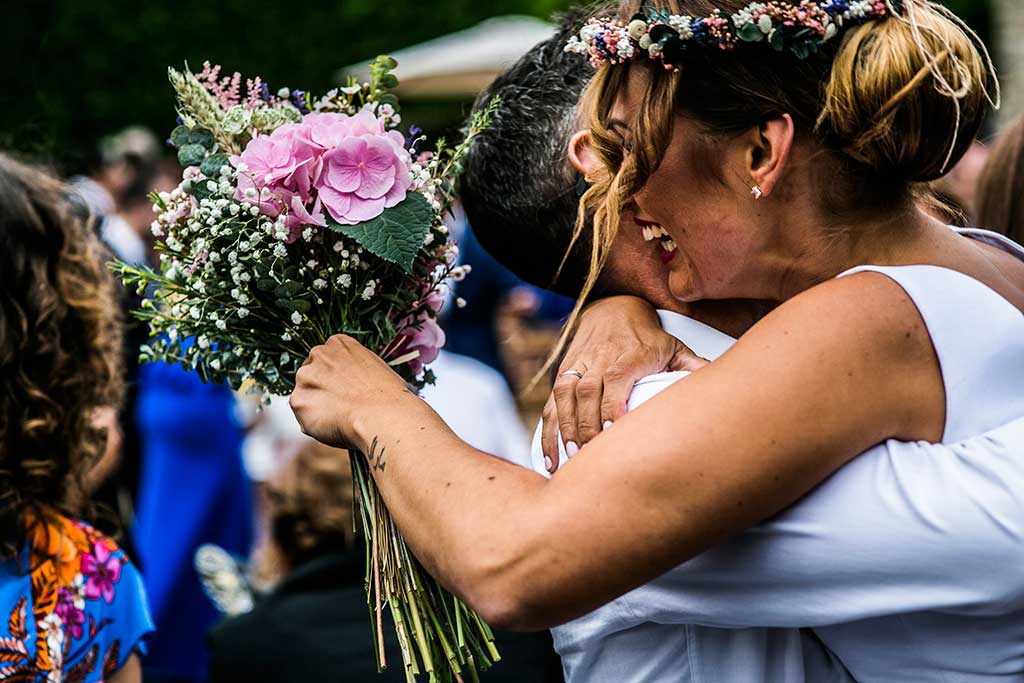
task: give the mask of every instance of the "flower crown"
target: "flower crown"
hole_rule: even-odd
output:
[[[766,41],[777,51],[787,51],[799,59],[805,59],[838,34],[840,29],[902,12],[903,0],[801,0],[799,5],[774,1],[754,2],[732,15],[717,9],[711,16],[704,18],[670,14],[664,11],[649,10],[647,15],[637,13],[626,26],[617,20],[590,19],[565,47],[566,52],[587,55],[595,68],[607,63],[620,64],[646,56],[653,60],[661,61],[666,69],[675,69],[686,50],[692,46],[732,50],[740,42],[756,43]]]

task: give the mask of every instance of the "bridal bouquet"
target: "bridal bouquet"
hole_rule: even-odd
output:
[[[488,125],[489,109],[472,120],[466,139],[454,149],[439,141],[432,151],[418,151],[424,139],[400,134],[393,59],[381,56],[372,63],[369,83],[354,81],[317,99],[301,91],[272,91],[258,78],[246,80],[244,96],[240,74],[224,77],[207,63],[201,73],[168,69],[177,98],[180,124],[170,135],[184,174],[175,191],[153,195],[159,270],[115,261],[112,267],[126,283],[153,294],[136,314],[149,324],[154,341],[140,349],[142,361],[177,362],[206,380],[280,396],[292,392],[295,374],[310,350],[338,332],[351,335],[385,359],[405,380],[419,387],[434,380],[426,365],[435,358],[445,336],[435,320],[448,292],[448,282],[465,276],[469,266],[456,266],[457,247],[449,238],[442,218],[451,204],[453,182],[470,139]],[[425,672],[431,681],[459,681],[499,659],[489,628],[476,614],[424,572],[405,545],[382,500],[362,454],[352,454],[355,499],[367,549],[367,587],[378,667],[386,666],[383,645],[383,614],[391,612],[408,681]]]

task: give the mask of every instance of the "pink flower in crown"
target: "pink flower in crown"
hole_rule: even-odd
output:
[[[80,562],[80,569],[86,580],[84,594],[87,599],[96,599],[102,596],[105,602],[112,603],[115,594],[114,585],[120,578],[122,566],[122,562],[111,550],[101,543],[94,543],[92,553],[82,554]]]

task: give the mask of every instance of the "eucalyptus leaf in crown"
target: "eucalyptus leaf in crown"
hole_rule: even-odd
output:
[[[408,382],[419,387],[434,380],[427,367],[445,341],[436,320],[452,280],[462,279],[470,267],[457,265],[458,246],[450,240],[443,218],[453,198],[453,184],[468,143],[487,125],[493,106],[476,115],[462,144],[450,149],[441,139],[431,151],[420,151],[424,138],[402,136],[398,100],[389,90],[398,84],[394,60],[382,55],[371,64],[369,83],[350,82],[319,97],[284,88],[274,92],[258,78],[242,81],[241,75],[221,76],[220,68],[206,63],[202,71],[168,69],[177,98],[180,125],[169,135],[183,169],[182,181],[174,191],[153,195],[159,269],[116,261],[111,267],[127,284],[150,294],[136,315],[149,323],[152,341],[141,349],[141,360],[179,363],[205,380],[280,396],[292,392],[295,374],[310,350],[338,332],[351,335],[383,358]],[[490,630],[473,612],[428,576],[411,556],[382,501],[361,453],[352,458],[357,507],[368,549],[367,582],[379,668],[386,665],[381,639],[385,609],[396,627],[408,679],[425,672],[431,681],[453,681],[498,659]]]

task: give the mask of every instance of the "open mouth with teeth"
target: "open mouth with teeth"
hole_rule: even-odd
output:
[[[659,225],[651,223],[638,223],[642,229],[643,239],[648,242],[659,239],[662,250],[660,253],[661,262],[667,264],[675,255],[677,250],[677,246],[664,229]]]

